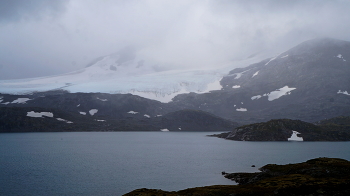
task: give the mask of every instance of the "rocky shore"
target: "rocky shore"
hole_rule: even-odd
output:
[[[313,159],[300,163],[283,165],[269,164],[259,168],[260,172],[252,173],[225,173],[226,178],[236,181],[239,185],[220,185],[192,188],[173,192],[151,189],[138,189],[124,195],[125,196],[217,196],[250,196],[257,195],[304,196],[302,195],[313,196],[319,195],[326,196],[341,196],[350,195],[350,162],[346,160],[337,158],[324,158],[326,157]]]

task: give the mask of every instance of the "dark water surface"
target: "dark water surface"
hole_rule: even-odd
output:
[[[350,142],[245,142],[231,141],[204,136],[211,133],[181,132],[76,132],[72,133],[18,133],[0,134],[0,195],[121,195],[138,188],[151,188],[167,190],[177,190],[192,187],[220,184],[235,184],[221,176],[221,171],[232,172],[251,172],[264,165],[270,163],[282,164],[302,162],[312,158],[323,157],[335,157],[350,160]],[[257,168],[252,168],[253,163]]]

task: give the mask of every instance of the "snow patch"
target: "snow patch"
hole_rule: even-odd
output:
[[[130,111],[126,113],[132,114],[136,114],[139,113],[134,111]]]
[[[250,69],[239,73],[235,73],[231,75],[235,75],[237,76],[233,79],[237,79],[241,78],[242,75],[246,72],[250,70]]]
[[[259,71],[258,71],[254,73],[252,77],[252,78],[256,76],[257,74],[258,76]]]
[[[267,65],[272,61],[276,59],[276,57],[274,57],[270,59],[265,65]]]
[[[79,107],[81,105],[79,104],[75,107]]]
[[[239,85],[236,85],[232,86],[232,88],[236,89],[242,87]]]
[[[65,122],[69,124],[73,123],[73,122],[60,118],[56,118],[57,120]]]
[[[24,104],[28,101],[32,99],[26,98],[19,98],[11,102],[14,103],[20,104]]]
[[[285,86],[279,89],[276,89],[276,90],[269,93],[268,96],[268,100],[271,101],[272,101],[281,97],[281,96],[288,95],[292,92],[290,91],[297,89],[295,88],[290,88],[287,86]]]
[[[181,130],[182,130],[180,126],[178,129]]]
[[[251,97],[251,100],[256,100],[261,98],[263,96],[260,95],[255,96]]]
[[[297,134],[301,134],[299,132],[295,131],[294,130],[290,138],[288,138],[288,141],[303,141],[303,138],[302,137],[298,137]]]
[[[350,96],[350,95],[347,91],[343,91],[343,93],[340,89],[337,93],[337,94],[341,94],[348,95]]]
[[[101,120],[95,119],[95,121],[101,122],[105,122],[105,120]]]
[[[279,58],[285,58],[289,56],[288,54],[286,55]]]
[[[165,132],[169,132],[169,130],[165,128],[166,129],[160,129],[160,131]]]
[[[49,117],[53,117],[53,113],[49,112],[39,112],[29,111],[31,112],[27,112],[27,116],[30,117],[40,117],[40,118],[44,116]]]
[[[98,100],[103,101],[109,101],[106,99],[101,99],[97,97]]]
[[[89,112],[92,117],[96,112],[97,114],[98,110],[96,109],[91,109]]]
[[[144,117],[149,118],[150,118],[150,115],[145,114]]]
[[[339,57],[337,58],[344,60],[342,61],[346,61],[341,54],[339,54],[335,57]]]
[[[86,112],[78,112],[82,115],[86,115]]]
[[[236,110],[236,111],[245,112],[248,110],[245,108],[239,108],[237,109]]]

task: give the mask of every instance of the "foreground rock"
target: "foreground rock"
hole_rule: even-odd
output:
[[[234,196],[259,195],[279,195],[283,196],[300,195],[306,195],[310,196],[317,195],[329,196],[340,195],[350,195],[350,191],[349,187],[350,183],[350,162],[346,160],[334,158],[317,158],[302,163],[282,165],[270,164],[264,166],[259,170],[262,172],[252,173],[238,173],[226,174],[225,177],[234,180],[240,184],[238,185],[220,185],[194,188],[173,192],[169,192],[160,190],[148,189],[139,189],[126,194],[123,196],[210,196],[218,195],[223,196]]]
[[[257,123],[238,127],[234,130],[232,132],[219,134],[214,136],[231,140],[244,141],[287,141],[293,139],[293,134],[295,140],[304,141],[350,141],[350,117],[336,117],[338,118],[327,119],[329,120],[320,121],[316,124],[309,123],[298,120],[283,119],[271,120],[267,122],[261,123]]]

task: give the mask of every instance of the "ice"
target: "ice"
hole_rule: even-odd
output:
[[[105,122],[105,120],[97,120],[95,121],[101,122]]]
[[[339,94],[350,95],[347,91],[342,91],[340,90],[336,93]]]
[[[263,96],[260,95],[255,96],[251,97],[251,100],[256,100],[261,98]]]
[[[163,115],[156,115],[156,117],[161,117]]]
[[[56,118],[57,120],[65,122],[69,124],[73,123],[73,122],[60,118]]]
[[[79,112],[80,114],[85,115],[86,115],[86,112]]]
[[[44,116],[49,117],[53,117],[53,113],[49,112],[39,112],[29,111],[31,112],[27,112],[27,116],[30,117],[40,117],[40,118]]]
[[[65,74],[45,77],[14,80],[4,80],[0,81],[0,93],[15,94],[23,94],[35,92],[50,91],[48,90],[59,89],[66,90],[72,93],[82,92],[89,93],[132,94],[166,103],[171,101],[177,95],[191,92],[198,93],[210,93],[211,91],[223,89],[219,82],[231,70],[238,67],[245,67],[253,63],[260,61],[271,55],[262,53],[250,58],[230,62],[220,65],[215,65],[216,68],[208,69],[200,69],[156,71],[154,68],[155,62],[146,60],[142,67],[138,67],[138,62],[143,59],[138,58],[121,64],[116,63],[119,57],[115,55],[106,56],[94,64],[83,69]],[[237,80],[244,72],[235,74]],[[98,98],[102,101],[105,100]]]
[[[252,77],[252,78],[256,76],[257,74],[258,76],[259,71],[258,71],[254,73]]]
[[[76,106],[79,107],[81,105],[79,104]]]
[[[160,129],[160,131],[165,132],[169,132],[169,130],[165,128],[166,129]]]
[[[180,126],[178,129],[181,130],[182,130]]]
[[[286,55],[279,58],[285,58],[289,56],[288,54]]]
[[[145,114],[144,117],[149,118],[150,118],[150,115]]]
[[[245,112],[248,110],[245,108],[239,108],[237,109],[236,110],[236,111]]]
[[[26,98],[19,98],[11,102],[13,103],[24,104],[28,101],[32,99]]]
[[[288,141],[303,141],[303,138],[302,137],[298,137],[297,134],[301,134],[299,132],[295,131],[294,130],[290,138],[288,138]]]
[[[132,114],[136,114],[139,113],[134,111],[130,111],[126,113]]]
[[[231,87],[235,89],[240,88],[240,85],[235,85]]]
[[[96,112],[97,114],[98,110],[96,109],[91,109],[89,112],[92,117]]]

